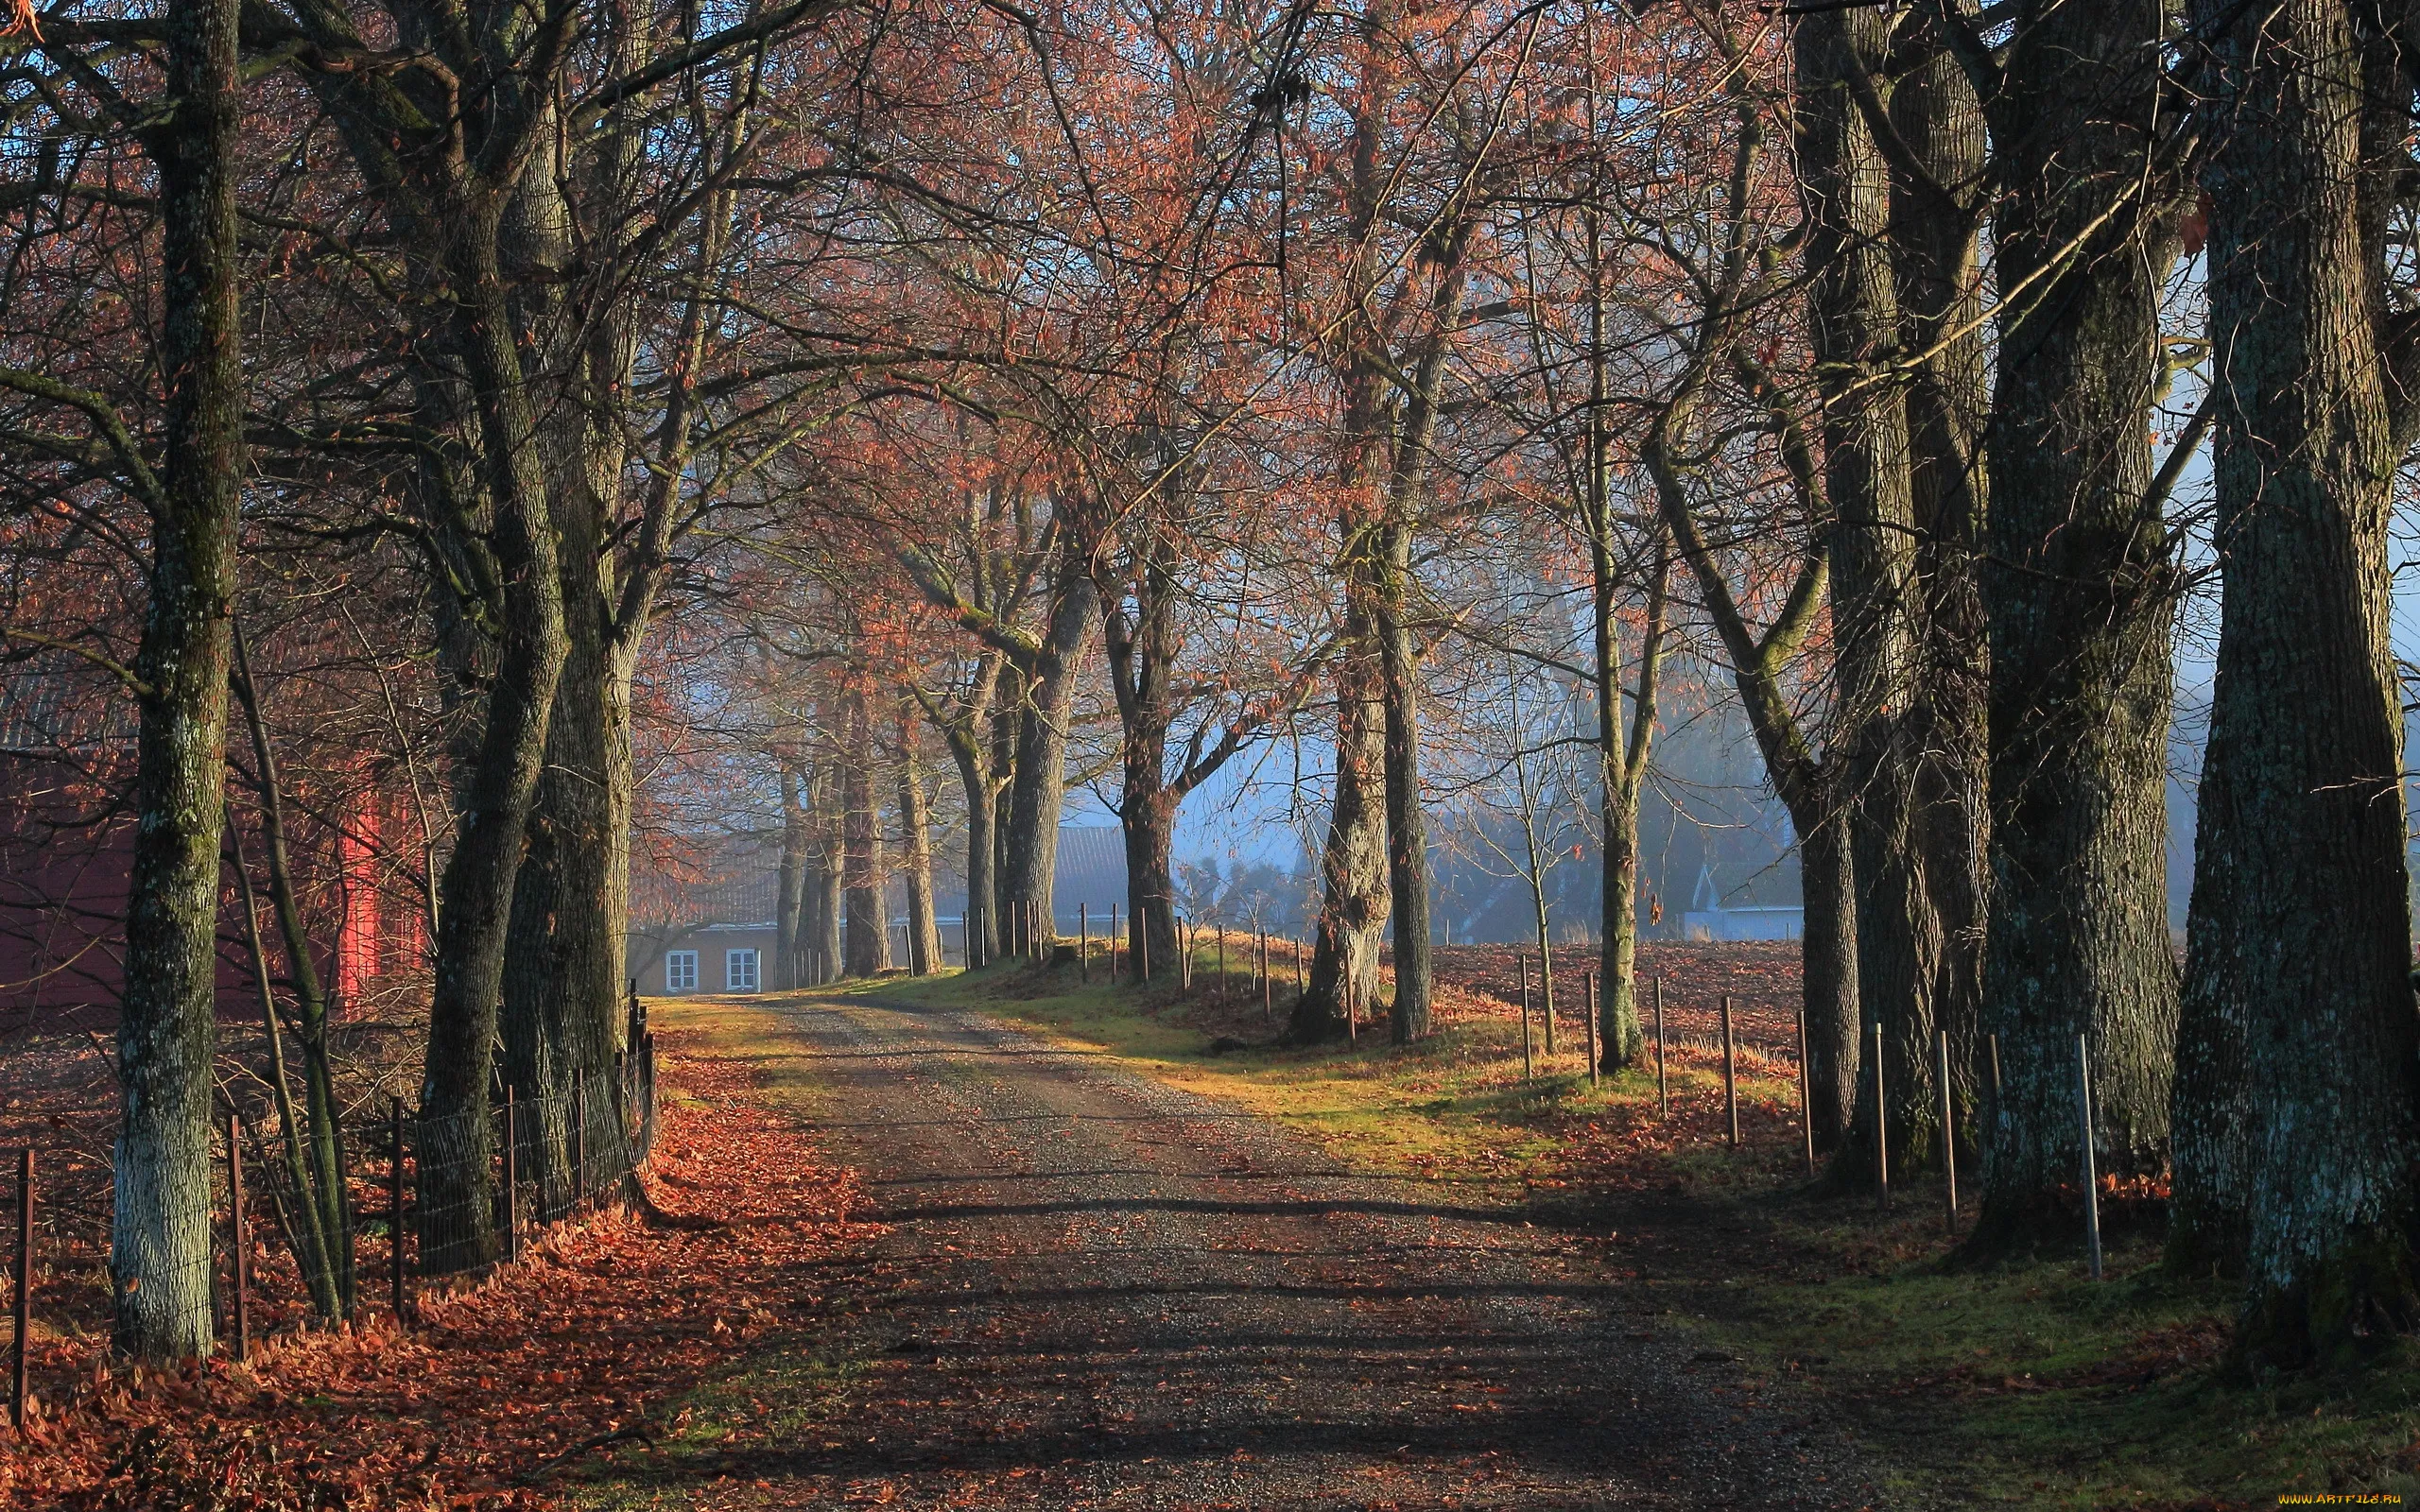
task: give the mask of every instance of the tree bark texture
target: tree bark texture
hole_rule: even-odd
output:
[[[118,1036],[121,1125],[115,1150],[111,1262],[116,1351],[138,1360],[168,1362],[207,1354],[212,1347],[211,1143],[216,949],[224,798],[224,740],[244,453],[241,331],[236,285],[235,146],[241,102],[236,72],[237,9],[233,0],[197,0],[168,13],[166,58],[169,117],[146,142],[160,170],[164,263],[161,363],[166,385],[164,472],[146,490],[153,525],[147,610],[136,669],[141,681],[135,797],[139,816],[131,856],[123,997]]]
[[[1417,637],[1407,622],[1412,526],[1400,519],[1382,531],[1384,574],[1375,614],[1382,695],[1386,849],[1392,925],[1394,991],[1390,1009],[1390,1036],[1397,1045],[1426,1038],[1431,1031],[1433,965],[1428,871],[1420,761],[1419,672]]]
[[[1841,826],[1812,814],[1797,821],[1803,905],[1802,1005],[1807,1038],[1806,1088],[1808,1111],[1818,1155],[1831,1155],[1845,1146],[1856,1106],[1856,1090],[1864,1063],[1859,1016],[1853,861]]]
[[[998,881],[998,902],[1004,906],[1012,904],[1032,920],[1044,949],[1055,940],[1053,896],[1059,822],[1063,800],[1065,756],[1076,684],[1096,614],[1094,584],[1081,563],[1064,555],[1056,571],[1046,630],[1023,683],[1026,696],[1011,785],[1005,864]]]
[[[1305,993],[1294,1010],[1288,1036],[1308,1044],[1345,1036],[1348,1009],[1365,1017],[1375,1002],[1379,984],[1379,944],[1391,905],[1384,824],[1384,716],[1373,669],[1365,660],[1347,655],[1336,670],[1339,719],[1335,793],[1322,859],[1322,899]],[[1348,622],[1345,644],[1364,644]]]
[[[2022,1245],[2074,1222],[2057,1194],[2078,1180],[2077,1036],[2091,1043],[2100,1170],[2120,1176],[2159,1171],[2166,1161],[2177,984],[2167,919],[2165,799],[2173,581],[2160,512],[2144,507],[2153,473],[2148,428],[2166,357],[2157,321],[2162,281],[2173,256],[2171,168],[2158,157],[2162,0],[2046,10],[2012,41],[2005,87],[1987,104],[2005,195],[1994,224],[2002,296],[1990,461],[1993,488],[1982,585],[1990,636],[1991,926],[1985,971],[1986,1032],[1997,1035],[2003,1086],[1985,1146],[1979,1248]]]
[[[2380,338],[2385,318],[2383,226],[2365,217],[2364,168],[2388,157],[2364,139],[2366,95],[2409,97],[2393,58],[2370,60],[2344,6],[2300,0],[2248,12],[2201,0],[2194,20],[2212,39],[2203,125],[2216,149],[2206,163],[2215,412],[2216,539],[2224,589],[2208,752],[2203,774],[2176,1109],[2176,1247],[2188,1255],[2240,1242],[2249,1288],[2238,1341],[2248,1354],[2285,1366],[2359,1357],[2420,1319],[2415,1157],[2420,1157],[2420,1024],[2413,1012],[2399,688],[2391,646],[2393,448]]]
[[[1799,180],[1808,220],[1810,343],[1823,400],[1824,482],[1835,516],[1831,542],[1836,675],[1835,739],[1842,754],[1837,797],[1852,859],[1862,1044],[1882,1029],[1893,1174],[1926,1165],[1939,1121],[1933,1095],[1931,979],[1940,942],[1916,842],[1905,716],[1913,677],[1914,562],[1907,409],[1901,388],[1882,369],[1899,347],[1899,312],[1889,249],[1890,179],[1875,129],[1855,99],[1856,80],[1881,76],[1888,48],[1887,19],[1879,9],[1844,9],[1804,17],[1795,33]],[[1869,1074],[1857,1082],[1856,1110],[1830,1176],[1836,1184],[1870,1183],[1875,1175],[1875,1083]]]
[[[1634,983],[1639,864],[1639,808],[1652,746],[1663,646],[1669,562],[1662,549],[1655,552],[1645,627],[1638,650],[1634,703],[1625,719],[1615,567],[1600,454],[1592,446],[1592,479],[1596,499],[1591,521],[1595,624],[1595,675],[1599,767],[1603,899],[1599,996],[1600,1065],[1612,1073],[1640,1062],[1645,1044]]]
[[[801,963],[806,945],[804,934],[809,844],[807,817],[800,791],[804,784],[804,775],[792,762],[780,763],[778,798],[782,817],[782,839],[776,872],[775,912],[776,949],[767,986],[786,990],[809,985]]]
[[[925,793],[924,766],[918,745],[919,730],[911,719],[902,718],[899,730],[901,754],[898,782],[898,798],[908,922],[907,948],[908,969],[917,976],[932,974],[941,968],[942,955],[933,900],[929,808]]]
[[[841,779],[843,814],[843,888],[845,916],[844,975],[873,976],[890,968],[886,875],[870,715],[861,693],[851,697],[848,717],[848,738]]]
[[[1898,44],[1906,60],[1892,88],[1888,116],[1910,161],[1892,177],[1890,232],[1904,349],[1921,355],[1906,387],[1916,604],[1915,663],[1903,747],[1910,760],[1912,833],[1937,947],[1927,991],[1935,1026],[1950,1035],[1953,1121],[1963,1141],[1974,1131],[1987,891],[1988,806],[1988,656],[1979,577],[1980,535],[1989,493],[1983,440],[1992,392],[1978,243],[1988,134],[1975,88],[1932,23]]]

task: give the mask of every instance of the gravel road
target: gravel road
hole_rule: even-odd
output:
[[[1312,1143],[1258,1119],[965,1012],[854,1002],[777,1008],[829,1096],[813,1131],[833,1157],[863,1173],[874,1217],[896,1225],[871,1263],[890,1279],[818,1348],[856,1365],[800,1432],[721,1457],[715,1504],[1112,1507],[1836,1508],[1880,1504],[1841,1432],[1760,1400],[1742,1375],[1661,1315],[1663,1300],[1573,1236],[1531,1225],[1466,1183],[1356,1178]]]

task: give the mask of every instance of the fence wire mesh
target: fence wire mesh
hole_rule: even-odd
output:
[[[517,1260],[537,1229],[576,1218],[617,1197],[651,1151],[656,1125],[656,1049],[642,1012],[633,1011],[631,1044],[607,1072],[535,1096],[502,1088],[486,1109],[425,1119],[395,1103],[338,1122],[338,1192],[318,1202],[306,1125],[290,1144],[273,1108],[265,1103],[216,1123],[201,1154],[208,1166],[209,1208],[178,1223],[144,1226],[144,1240],[112,1253],[116,1223],[115,1109],[47,1120],[56,1139],[34,1141],[34,1221],[22,1246],[15,1148],[0,1166],[0,1309],[9,1308],[21,1273],[28,1281],[30,1330],[9,1329],[0,1377],[13,1412],[20,1404],[8,1370],[24,1338],[31,1401],[43,1400],[44,1380],[79,1366],[74,1341],[106,1335],[121,1309],[204,1323],[209,1341],[233,1350],[240,1298],[244,1336],[254,1341],[316,1323],[410,1306],[410,1296],[432,1278],[478,1277]],[[235,1207],[230,1139],[241,1147],[242,1206]]]

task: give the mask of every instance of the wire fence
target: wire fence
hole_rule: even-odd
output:
[[[210,1194],[205,1235],[190,1227],[132,1225],[113,1248],[120,1203],[140,1211],[142,1193],[120,1193],[111,1163],[91,1160],[91,1140],[11,1150],[0,1164],[0,1292],[12,1316],[7,1366],[10,1419],[20,1432],[48,1387],[70,1387],[91,1375],[91,1341],[124,1317],[145,1322],[146,1336],[170,1338],[206,1315],[209,1338],[190,1342],[243,1360],[258,1341],[304,1327],[385,1314],[410,1327],[416,1294],[432,1280],[475,1279],[520,1262],[537,1232],[619,1199],[653,1150],[657,1116],[656,1044],[633,996],[627,1047],[606,1071],[528,1094],[499,1080],[489,1107],[465,1114],[424,1118],[392,1098],[382,1113],[347,1119],[331,1131],[338,1176],[333,1195],[320,1190],[306,1127],[288,1133],[274,1117],[233,1110],[202,1138],[146,1165]]]

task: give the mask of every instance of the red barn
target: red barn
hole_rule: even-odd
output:
[[[0,1023],[112,1021],[123,988],[124,934],[134,818],[130,806],[136,714],[130,698],[102,680],[18,666],[0,674]],[[422,908],[386,844],[395,811],[376,784],[364,779],[343,792],[288,799],[293,854],[307,926],[320,943],[317,965],[339,1012],[390,979],[418,977],[425,946]],[[222,885],[218,988],[221,1015],[256,1015],[258,991],[233,870]],[[273,971],[283,975],[257,823],[239,783],[231,782]]]

